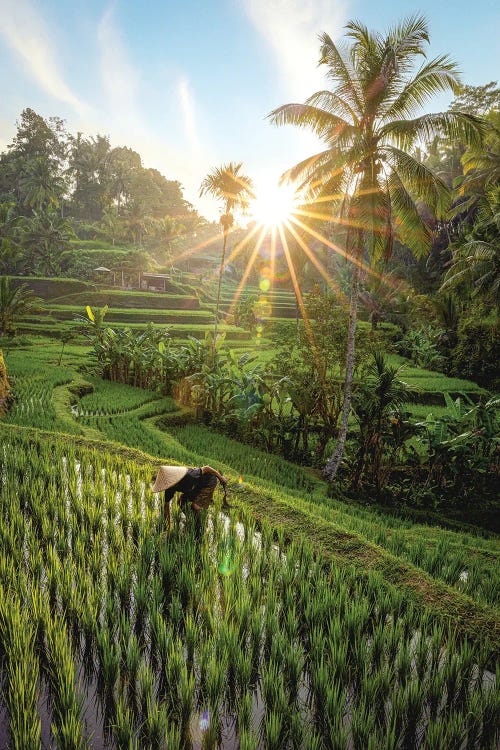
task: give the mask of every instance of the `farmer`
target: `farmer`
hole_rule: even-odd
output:
[[[226,477],[210,466],[205,466],[197,468],[191,468],[180,466],[168,466],[164,465],[159,467],[155,483],[152,489],[153,492],[164,492],[164,512],[168,528],[170,528],[170,503],[176,492],[182,493],[179,499],[179,504],[183,507],[189,502],[198,519],[202,511],[206,510],[213,501],[213,495],[218,479],[224,487],[228,481]],[[228,508],[230,507],[225,500],[223,507]]]

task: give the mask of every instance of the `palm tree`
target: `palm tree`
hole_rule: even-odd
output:
[[[10,280],[6,275],[0,278],[0,335],[5,335],[14,333],[14,324],[17,319],[39,308],[41,301],[39,298],[35,297],[33,291],[24,283],[16,287],[11,287]]]
[[[358,295],[363,259],[378,261],[390,258],[396,235],[419,257],[427,252],[430,244],[430,232],[417,210],[415,200],[418,196],[436,213],[442,212],[448,196],[448,187],[411,153],[418,140],[428,140],[439,134],[468,143],[480,144],[483,130],[482,121],[474,116],[456,112],[416,115],[421,106],[435,93],[449,89],[458,91],[459,80],[457,66],[445,55],[423,63],[415,73],[414,64],[420,58],[425,58],[425,46],[429,41],[427,21],[421,16],[412,16],[389,30],[385,36],[369,30],[359,22],[347,23],[348,44],[336,45],[327,34],[321,34],[321,63],[334,89],[316,92],[303,104],[287,104],[276,109],[268,115],[275,124],[290,124],[310,129],[327,144],[325,149],[293,167],[283,178],[299,180],[312,199],[321,200],[321,206],[330,204],[333,221],[347,227],[345,249],[354,266],[351,288],[344,401],[337,446],[325,469],[328,479],[333,479],[342,460],[351,402]]]
[[[224,212],[219,219],[223,233],[223,248],[219,272],[214,331],[214,343],[217,336],[218,319],[220,299],[221,284],[225,258],[228,234],[234,222],[232,210],[236,208],[246,209],[250,198],[254,197],[252,180],[248,176],[241,174],[242,163],[229,163],[213,170],[203,179],[200,189],[200,198],[204,195],[210,195],[222,202]]]
[[[34,210],[39,211],[45,208],[58,208],[64,191],[64,185],[61,179],[54,171],[54,166],[48,158],[44,157],[37,157],[28,162],[26,174],[21,178],[20,183],[21,189],[24,195],[24,203],[28,205]]]
[[[22,245],[31,251],[34,271],[42,275],[52,276],[60,273],[60,259],[63,251],[68,249],[70,240],[75,236],[71,225],[55,211],[34,212],[33,217],[23,227]]]
[[[172,250],[178,240],[186,233],[186,226],[180,222],[175,218],[168,215],[161,219],[152,219],[152,233],[154,236],[154,241],[162,252],[163,258],[163,262],[172,262]]]
[[[464,283],[472,285],[474,289],[474,293],[482,296],[487,301],[491,301],[495,306],[500,307],[500,242],[488,242],[476,240],[471,240],[463,245],[455,252],[451,267],[446,274],[441,289],[445,290],[455,288]]]
[[[498,239],[500,227],[500,192],[498,187],[489,189],[481,202],[477,222],[471,234],[467,237],[465,242],[452,247],[453,256],[450,267],[446,273],[441,289],[446,290],[455,289],[465,284],[473,289],[473,294],[480,296],[500,308],[500,243]]]

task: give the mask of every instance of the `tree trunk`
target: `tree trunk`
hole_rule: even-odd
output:
[[[225,228],[224,230],[223,249],[219,274],[217,295],[216,302],[215,320],[214,329],[214,353],[215,351],[216,341],[217,337],[218,323],[218,319],[220,299],[222,277],[225,259],[227,240],[227,236],[228,232]]]
[[[324,469],[324,473],[328,480],[332,482],[335,477],[343,457],[348,428],[348,421],[350,413],[352,390],[352,385],[355,356],[355,339],[359,290],[361,270],[360,265],[362,254],[362,248],[361,246],[356,254],[355,260],[356,260],[351,288],[349,321],[346,360],[346,370],[344,390],[344,397],[338,441],[334,453],[328,461]]]

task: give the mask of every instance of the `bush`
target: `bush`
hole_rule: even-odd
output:
[[[441,333],[428,326],[409,330],[400,341],[398,344],[398,350],[401,355],[411,359],[412,362],[419,367],[431,370],[441,370],[445,363],[445,359],[441,354],[439,350],[438,343]]]
[[[498,354],[500,350],[500,321],[464,319],[460,324],[458,330],[458,342],[453,353],[453,362],[455,374],[475,381],[484,386],[494,389],[500,386],[500,370]]]

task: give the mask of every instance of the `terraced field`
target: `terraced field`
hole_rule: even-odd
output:
[[[486,540],[472,533],[459,533],[428,526],[369,510],[362,510],[328,498],[325,485],[318,474],[218,434],[202,426],[191,424],[172,399],[158,396],[154,393],[80,374],[77,369],[85,360],[85,347],[69,347],[58,367],[59,347],[52,345],[8,352],[7,360],[19,398],[6,420],[10,423],[103,438],[145,451],[152,456],[190,465],[216,464],[231,476],[237,491],[258,487],[269,494],[269,510],[272,514],[272,500],[277,497],[290,508],[303,507],[309,519],[316,519],[375,544],[480,602],[500,605],[500,568],[498,564],[498,545],[496,540]],[[239,476],[243,478],[243,485],[236,484]]]
[[[192,336],[202,336],[213,327],[215,303],[212,293],[214,286],[209,286],[211,293],[207,295],[203,293],[196,277],[185,276],[185,283],[170,284],[171,289],[168,293],[113,289],[96,289],[95,285],[70,280],[28,279],[16,279],[15,283],[28,282],[35,292],[45,300],[41,311],[24,317],[18,329],[25,333],[36,333],[57,337],[64,331],[70,330],[75,316],[84,314],[86,305],[101,307],[108,305],[106,320],[112,326],[140,329],[149,323],[159,326],[168,326],[173,337],[183,339]],[[295,299],[292,293],[285,290],[266,295],[266,315],[269,321],[295,318]],[[238,327],[221,322],[219,330],[225,333],[228,341],[235,344],[249,339],[249,333]],[[228,310],[236,291],[236,285],[225,284],[221,301],[221,311]],[[250,288],[244,291],[244,296],[262,296],[258,288]]]

